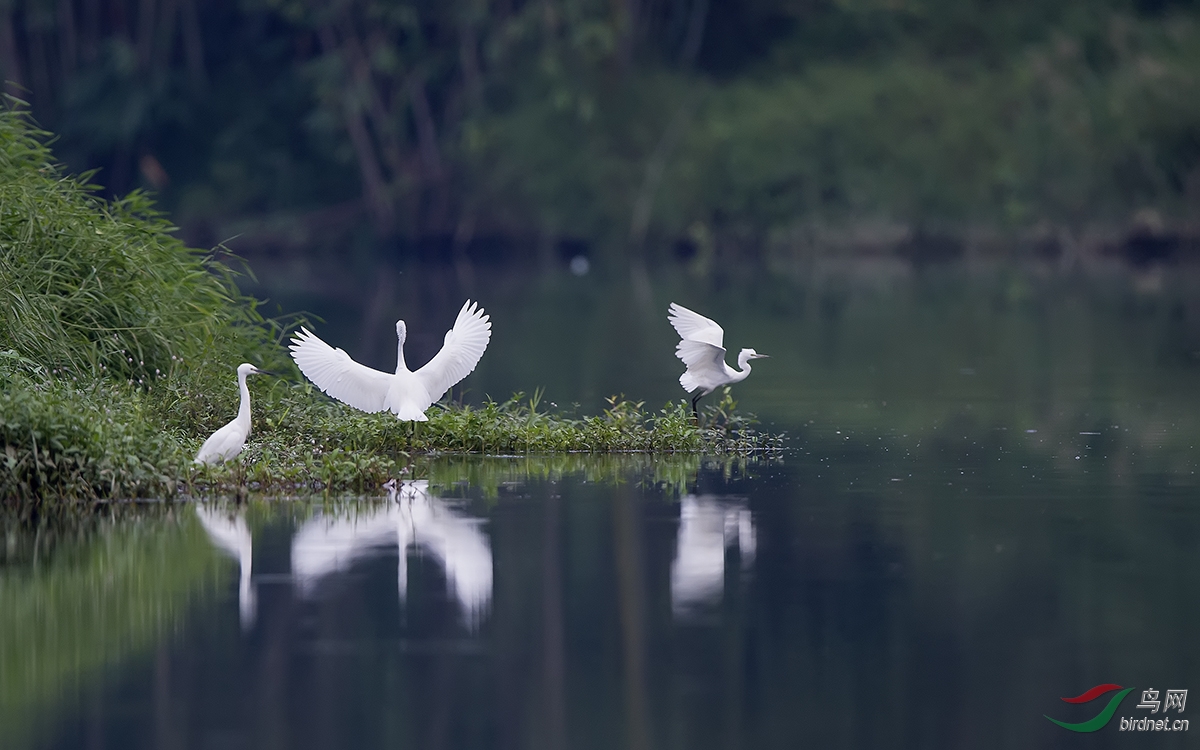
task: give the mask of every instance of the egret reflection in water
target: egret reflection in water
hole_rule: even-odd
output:
[[[718,600],[723,595],[726,552],[732,546],[739,550],[742,570],[748,568],[753,562],[756,544],[756,535],[750,511],[741,500],[708,495],[685,495],[681,500],[680,522],[675,553],[671,569],[671,590],[672,608],[676,615],[685,615],[702,605]]]
[[[252,537],[242,512],[232,516],[223,513],[212,507],[197,503],[196,511],[201,524],[214,544],[239,562],[240,569],[239,592],[239,618],[244,631],[254,625],[257,610],[256,594],[251,581],[252,569]]]
[[[387,483],[388,502],[348,517],[334,519],[319,517],[306,522],[292,541],[292,575],[302,596],[312,596],[321,581],[336,573],[346,571],[358,559],[388,551],[394,544],[398,557],[398,594],[402,605],[407,593],[407,559],[410,548],[434,558],[444,571],[449,595],[459,603],[469,628],[476,628],[489,608],[492,594],[493,564],[490,543],[480,527],[480,521],[460,513],[445,500],[431,495],[426,479]]]

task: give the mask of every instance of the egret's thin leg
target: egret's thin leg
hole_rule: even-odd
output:
[[[699,423],[699,419],[697,407],[697,403],[704,393],[701,391],[697,391],[696,395],[692,398],[691,403],[694,418],[696,419],[697,423]]]

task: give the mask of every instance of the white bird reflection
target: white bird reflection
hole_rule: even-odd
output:
[[[239,593],[239,618],[244,631],[253,626],[256,616],[256,593],[251,583],[252,565],[252,538],[243,514],[239,513],[232,517],[202,504],[196,504],[196,511],[201,524],[214,544],[239,562],[240,570]]]
[[[476,628],[489,607],[492,593],[493,565],[490,545],[477,520],[461,514],[442,499],[430,495],[427,480],[409,480],[397,483],[393,480],[387,483],[388,503],[351,517],[338,519],[316,518],[306,522],[292,542],[292,572],[302,595],[311,595],[320,581],[334,573],[348,569],[356,559],[379,552],[394,544],[398,553],[398,593],[401,604],[405,601],[407,589],[407,559],[409,547],[415,548],[418,554],[430,554],[444,569],[449,594],[459,603],[469,628]]]
[[[739,549],[742,569],[748,568],[753,562],[756,545],[756,534],[749,509],[740,501],[714,496],[685,495],[681,500],[681,510],[676,551],[671,570],[671,591],[673,611],[678,615],[685,614],[697,606],[719,599],[723,593],[726,552],[728,548],[735,546]]]

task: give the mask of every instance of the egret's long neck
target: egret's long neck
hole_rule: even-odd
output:
[[[739,370],[734,372],[734,378],[733,382],[739,382],[747,377],[751,373],[750,356],[746,351],[739,354],[738,361]]]
[[[409,371],[406,365],[404,355],[404,346],[406,338],[406,329],[400,328],[397,332],[398,337],[397,362],[396,373],[400,373]]]
[[[238,421],[249,426],[251,421],[250,408],[250,397],[247,384],[247,377],[243,374],[239,374],[238,380],[240,395],[240,402],[237,417]]]

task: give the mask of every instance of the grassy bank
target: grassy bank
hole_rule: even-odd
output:
[[[588,453],[691,454],[753,454],[779,451],[784,438],[756,431],[753,418],[739,414],[727,391],[721,401],[706,408],[701,428],[696,425],[687,405],[681,401],[654,411],[639,403],[613,397],[602,414],[586,416],[539,410],[538,400],[517,395],[503,403],[489,402],[480,407],[458,404],[431,408],[428,422],[415,425],[395,420],[392,416],[357,413],[331,401],[307,386],[285,386],[267,394],[267,407],[273,413],[263,416],[253,442],[235,463],[189,472],[190,491],[203,493],[232,491],[241,484],[266,492],[361,491],[379,487],[389,479],[410,475],[416,457],[458,454],[505,456],[538,456]]]
[[[616,397],[602,414],[587,417],[540,410],[537,399],[516,396],[502,403],[433,407],[429,422],[414,426],[387,415],[361,413],[332,401],[311,387],[280,380],[251,382],[255,428],[244,452],[236,461],[217,467],[195,467],[190,460],[206,435],[236,411],[236,386],[230,376],[216,394],[193,395],[194,382],[180,375],[149,389],[97,379],[82,384],[46,374],[21,373],[18,365],[0,369],[6,387],[0,397],[0,437],[4,443],[0,495],[7,503],[47,509],[48,505],[109,498],[171,495],[186,489],[189,493],[234,492],[241,486],[276,492],[344,491],[376,488],[389,479],[406,475],[416,457],[451,453],[501,455],[572,453],[687,453],[744,454],[779,450],[783,438],[757,432],[751,418],[738,414],[730,394],[705,409],[703,429],[696,426],[684,402],[670,404],[656,412]],[[209,410],[210,401],[221,403],[224,409]]]
[[[235,467],[201,472],[202,485],[250,478],[261,486],[368,487],[395,476],[414,455],[436,453],[518,454],[575,451],[745,452],[777,444],[755,432],[728,397],[710,409],[706,429],[698,429],[681,403],[653,412],[638,403],[616,398],[597,416],[554,414],[541,409],[538,398],[515,397],[503,403],[436,408],[416,430],[388,415],[368,415],[333,402],[301,381],[281,343],[285,327],[260,315],[254,300],[239,293],[228,270],[174,237],[171,228],[142,193],[112,203],[98,198],[87,177],[66,176],[53,162],[46,132],[38,131],[16,107],[0,111],[0,286],[6,299],[0,308],[0,499],[33,507],[48,502],[169,494],[199,478],[190,460],[205,437],[237,413],[234,367],[244,360],[287,374],[285,378],[253,381],[255,430],[245,457]]]

